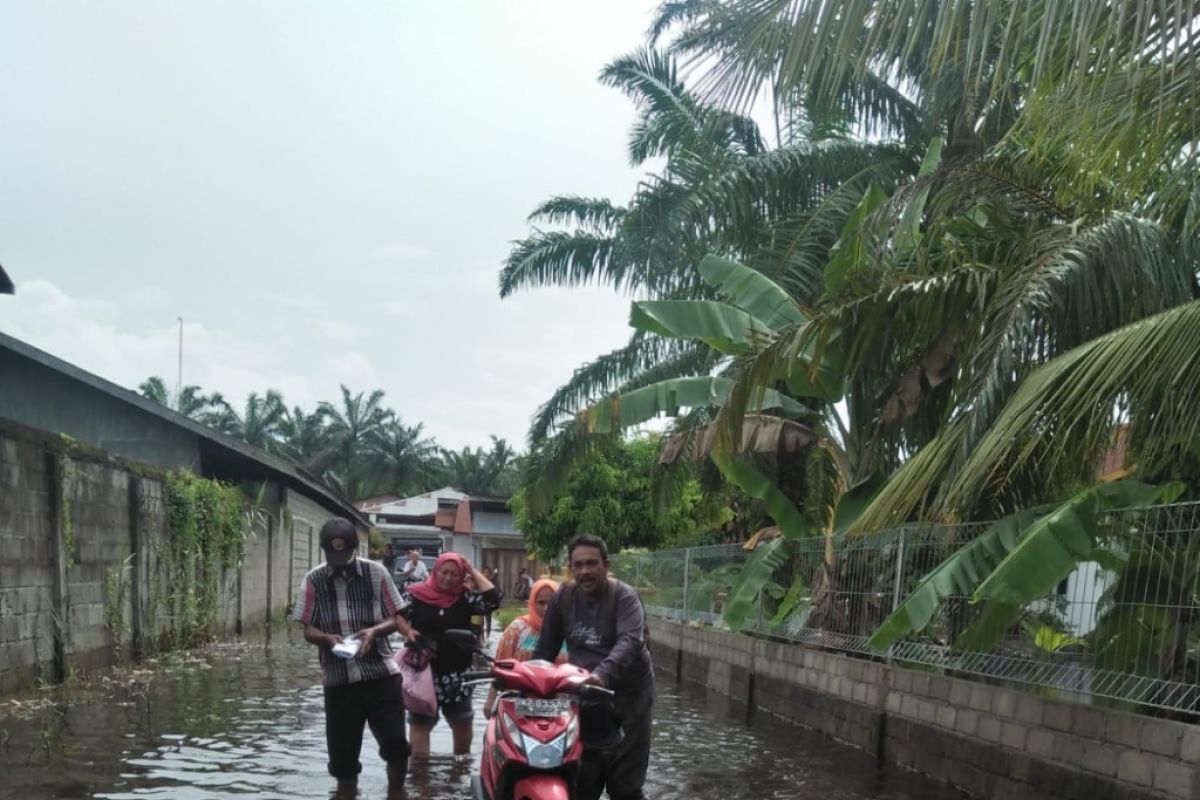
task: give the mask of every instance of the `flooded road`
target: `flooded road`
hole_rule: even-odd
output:
[[[0,798],[35,800],[67,798],[206,800],[222,798],[330,798],[332,783],[326,772],[322,703],[315,653],[292,628],[265,640],[220,644],[198,654],[160,660],[153,670],[118,673],[111,679],[63,690],[52,690],[0,703]],[[835,800],[959,798],[959,794],[904,773],[881,774],[868,756],[772,719],[756,719],[747,727],[743,714],[728,714],[725,699],[700,691],[677,690],[668,679],[660,681],[648,794],[649,798]],[[457,765],[450,756],[449,731],[441,724],[434,730],[434,754],[424,766],[415,761],[409,777],[409,798],[469,798],[469,775],[475,764]],[[385,797],[385,772],[368,734],[364,746],[360,798]],[[477,713],[476,755],[482,735],[482,714]]]

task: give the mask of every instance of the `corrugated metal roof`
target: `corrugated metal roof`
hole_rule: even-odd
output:
[[[450,487],[444,488],[413,497],[401,499],[393,502],[385,503],[372,510],[372,513],[389,516],[418,517],[433,516],[438,512],[439,501],[448,500],[456,504],[467,496]]]
[[[200,439],[202,459],[230,468],[254,465],[254,471],[264,470],[294,487],[298,487],[324,507],[366,526],[367,521],[363,514],[350,502],[293,462],[274,456],[198,422],[169,408],[47,353],[9,335],[0,333],[0,347],[104,393],[118,400],[194,434]]]

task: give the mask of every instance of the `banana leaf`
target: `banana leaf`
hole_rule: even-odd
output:
[[[745,311],[774,330],[803,324],[807,320],[792,298],[776,283],[758,271],[732,260],[709,254],[699,263],[699,272],[706,282],[731,304]]]
[[[729,355],[747,352],[754,341],[765,339],[772,332],[768,325],[745,311],[720,302],[703,300],[665,300],[661,301],[640,301],[632,304],[630,322],[632,327],[666,337],[703,341],[718,352]]]
[[[723,475],[748,495],[764,501],[768,512],[785,538],[798,538],[814,535],[814,531],[809,521],[768,477],[748,462],[729,455],[722,455],[714,451],[712,459]]]
[[[786,562],[790,552],[790,540],[778,538],[758,547],[743,568],[738,580],[730,593],[729,601],[724,609],[723,619],[732,630],[739,630],[744,627],[748,619],[756,616],[759,608],[758,600],[763,588],[771,582],[773,576]]]
[[[1182,490],[1178,483],[1156,488],[1129,479],[1090,487],[1055,509],[1026,509],[998,520],[980,536],[951,555],[926,576],[868,640],[871,647],[883,651],[907,635],[923,630],[930,623],[944,599],[951,596],[971,596],[974,602],[986,602],[979,620],[957,640],[956,647],[974,650],[989,650],[1017,620],[1023,607],[1048,595],[1079,563],[1090,560],[1095,549],[1096,515],[1102,510],[1147,504],[1154,501],[1169,502]]]
[[[618,395],[597,404],[586,410],[586,424],[590,433],[609,433],[649,421],[662,414],[677,415],[680,408],[691,408],[721,405],[728,397],[733,383],[731,379],[713,376],[668,379]],[[792,417],[812,416],[812,411],[799,402],[776,391],[767,389],[754,411],[777,409],[783,416]]]

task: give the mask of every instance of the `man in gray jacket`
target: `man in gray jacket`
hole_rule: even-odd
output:
[[[649,759],[654,688],[653,668],[645,636],[645,614],[640,598],[633,588],[608,576],[608,551],[603,539],[589,535],[577,535],[568,546],[570,566],[574,580],[558,590],[545,614],[534,657],[553,662],[565,639],[569,663],[591,671],[588,681],[615,691],[614,703],[623,738],[606,752],[586,755],[579,772],[578,787],[580,800],[596,800],[606,788],[610,800],[644,800],[643,788]]]

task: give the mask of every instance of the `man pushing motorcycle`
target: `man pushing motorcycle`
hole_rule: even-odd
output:
[[[608,576],[609,556],[604,540],[585,533],[572,539],[567,548],[573,581],[559,588],[546,612],[534,658],[553,662],[565,640],[569,663],[590,671],[587,682],[603,686],[615,692],[614,704],[621,731],[621,738],[606,750],[584,754],[577,781],[579,800],[597,800],[606,789],[611,800],[644,800],[643,790],[650,753],[654,677],[646,634],[644,608],[635,589]]]

